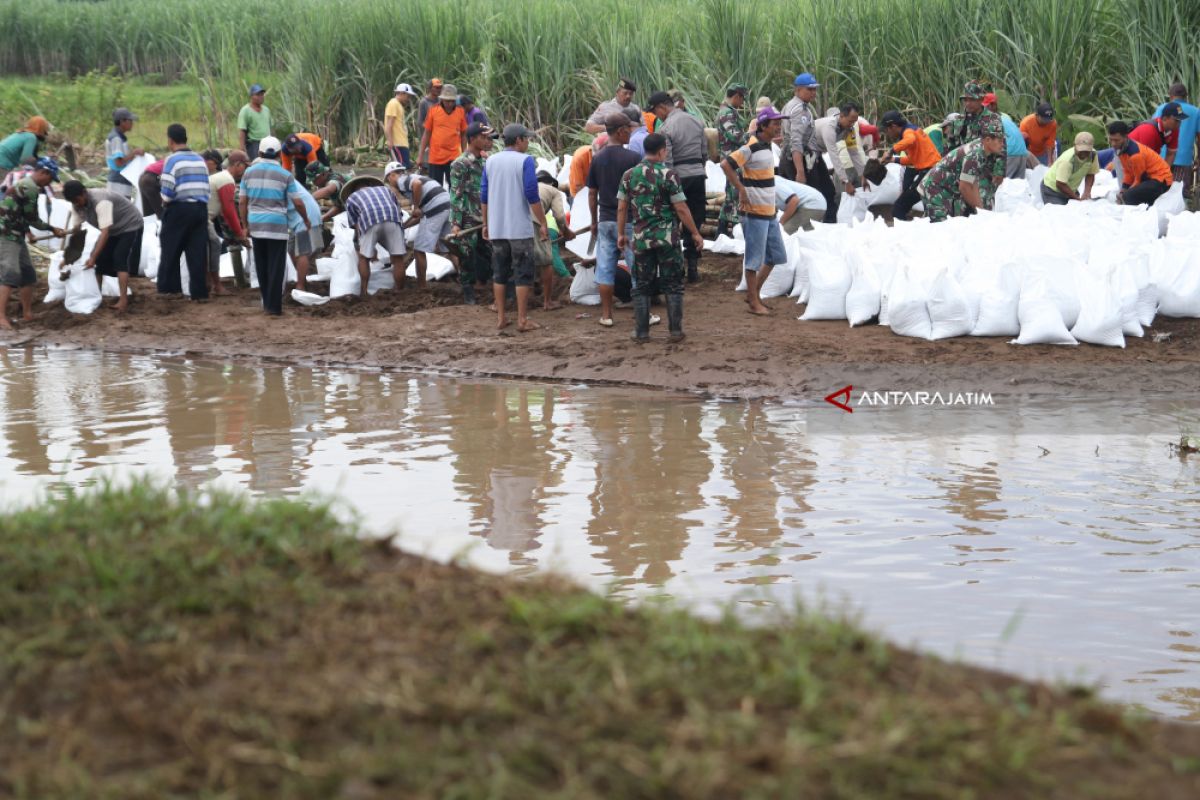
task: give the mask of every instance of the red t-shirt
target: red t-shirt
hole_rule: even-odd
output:
[[[1165,145],[1168,150],[1174,150],[1178,148],[1179,133],[1178,129],[1166,134],[1161,130],[1161,118],[1155,118],[1151,121],[1141,123],[1130,132],[1129,138],[1157,152],[1161,150]]]

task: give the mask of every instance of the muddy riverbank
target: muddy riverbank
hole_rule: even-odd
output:
[[[257,290],[246,290],[202,304],[155,295],[152,282],[135,278],[131,312],[122,317],[105,308],[90,316],[75,316],[60,306],[35,305],[35,320],[9,335],[0,333],[0,345],[32,342],[49,346],[94,347],[123,352],[168,352],[220,358],[335,364],[567,382],[623,384],[746,398],[779,397],[817,400],[847,384],[879,389],[950,387],[1026,393],[1097,394],[1138,391],[1193,392],[1200,359],[1200,320],[1159,318],[1144,339],[1129,339],[1126,349],[1095,347],[1013,346],[1003,339],[963,338],[933,342],[901,337],[880,326],[850,328],[844,321],[802,322],[794,318],[803,310],[786,297],[772,300],[773,317],[761,318],[747,314],[741,295],[734,293],[740,260],[710,255],[702,261],[703,281],[686,292],[685,343],[667,345],[665,326],[653,328],[653,343],[641,347],[629,340],[633,312],[619,309],[613,329],[598,326],[598,308],[566,304],[566,283],[558,287],[563,309],[534,314],[543,329],[527,334],[495,330],[495,317],[484,308],[461,305],[458,285],[449,283],[308,308],[289,302],[283,318],[268,318],[260,312]],[[1154,333],[1170,333],[1169,341],[1155,341]]]

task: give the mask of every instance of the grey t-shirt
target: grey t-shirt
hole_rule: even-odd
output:
[[[643,116],[640,107],[635,103],[631,102],[627,105],[623,106],[619,104],[615,98],[600,103],[588,120],[588,124],[605,125],[605,119],[609,114],[617,112],[627,114],[630,108],[637,112],[639,119]],[[644,125],[639,124],[639,127],[644,127]]]
[[[67,225],[72,228],[76,223],[85,221],[89,224],[99,229],[110,227],[110,235],[115,236],[134,231],[143,229],[144,223],[142,215],[133,203],[122,196],[104,189],[87,189],[88,201],[82,210],[73,207],[71,221]]]
[[[657,132],[666,137],[668,145],[667,161],[681,179],[706,175],[705,160],[707,149],[707,140],[703,123],[695,117],[676,107],[659,126]]]

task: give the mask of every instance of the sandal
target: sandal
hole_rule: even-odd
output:
[[[613,327],[614,323],[611,318],[600,318],[598,321],[601,326],[608,327]]]

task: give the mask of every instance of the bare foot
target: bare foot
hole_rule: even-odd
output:
[[[561,309],[562,305],[555,302],[550,302],[543,305],[543,311],[551,311]]]
[[[0,331],[13,331],[14,327],[5,315],[4,317],[0,317]]]
[[[127,300],[123,299],[117,302],[113,307],[117,314],[122,314],[126,313],[128,309],[128,305]]]
[[[497,330],[502,330],[510,325],[511,321],[506,318],[501,318],[497,324]]]
[[[760,304],[756,305],[751,305],[748,309],[749,313],[762,316],[770,315],[770,309]]]
[[[517,330],[520,332],[529,332],[543,327],[540,324],[528,319],[518,325]]]

